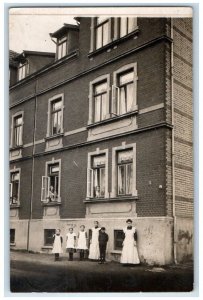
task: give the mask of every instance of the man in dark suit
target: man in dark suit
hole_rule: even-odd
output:
[[[105,227],[101,227],[100,231],[99,232],[99,236],[98,238],[99,242],[100,258],[99,264],[103,264],[105,261],[106,252],[106,248],[108,240],[108,235],[105,231]]]

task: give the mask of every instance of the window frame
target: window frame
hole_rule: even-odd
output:
[[[64,94],[58,94],[48,99],[48,107],[47,116],[48,114],[47,123],[47,130],[46,137],[54,137],[59,135],[64,134]],[[56,103],[58,99],[59,102],[61,99],[61,115],[62,119],[61,124],[61,132],[56,134],[52,134],[53,130],[52,132],[52,106],[55,101]]]
[[[106,94],[107,92],[106,98],[107,96],[106,103],[106,110],[105,108],[106,114],[106,118],[95,123],[98,123],[110,118],[110,93],[111,89],[110,84],[110,74],[106,74],[98,77],[89,83],[89,97],[88,95],[89,101],[89,116],[88,125],[90,124],[94,124],[94,111],[95,113],[94,106],[94,102],[95,98],[94,91],[95,86],[98,85],[98,84],[106,81],[107,83],[107,89]]]
[[[93,152],[89,152],[88,154],[87,171],[87,187],[86,200],[91,199],[105,199],[109,197],[108,186],[108,168],[109,170],[108,161],[108,149],[100,150],[98,147],[97,150]],[[104,155],[105,159],[105,192],[104,197],[96,197],[95,198],[93,189],[94,185],[93,180],[94,180],[93,175],[93,170],[92,166],[93,158],[96,157],[101,156]]]
[[[10,178],[9,185],[10,189],[9,194],[9,202],[11,207],[14,206],[19,206],[20,204],[20,193],[21,177],[21,169],[19,168],[15,168],[14,166],[14,169],[10,170]],[[18,197],[16,203],[13,203],[11,200],[12,196],[13,198],[12,192],[13,194],[13,181],[10,179],[12,179],[12,175],[16,173],[20,174],[19,175],[18,191]]]
[[[112,32],[112,18],[110,17],[105,20],[99,24],[97,24],[98,17],[92,17],[91,20],[91,25],[90,30],[91,34],[90,43],[90,52],[92,52],[103,48],[109,44],[113,39]],[[96,40],[97,38],[96,33],[96,29],[104,24],[108,23],[106,22],[110,23],[108,25],[108,42],[104,45],[98,48],[96,46]]]
[[[118,238],[116,242],[116,235],[119,233],[123,235],[123,238],[120,238],[119,241],[121,243],[123,243],[124,239],[124,234],[122,229],[114,229],[114,250],[117,251],[121,251],[122,249],[122,244],[121,247],[118,247],[116,244],[117,241],[118,243]]]
[[[24,122],[24,111],[20,111],[12,115],[11,125],[11,129],[10,146],[12,148],[19,148],[23,146],[23,138]],[[22,117],[22,123],[21,138],[22,144],[18,145],[16,145],[15,138],[15,119],[20,118],[18,117]]]
[[[41,202],[46,204],[53,203],[61,203],[61,159],[55,160],[54,158],[50,161],[46,162],[45,167],[45,176],[42,176],[41,193]],[[48,193],[49,192],[51,183],[50,183],[49,168],[54,165],[58,165],[59,169],[58,182],[58,197],[53,199],[57,199],[53,201],[51,201],[49,200]],[[43,196],[43,190],[45,189],[43,184],[43,180],[46,179],[47,179],[48,182],[47,187],[47,191],[45,190],[46,196],[47,194],[46,198],[44,197]]]
[[[52,247],[53,245],[54,238],[53,235],[55,234],[55,229],[45,228],[44,231],[44,246],[47,247]],[[49,239],[52,239],[51,242],[47,243],[47,238],[46,234],[48,231],[53,232],[49,234],[53,236],[52,237],[50,235]]]
[[[112,181],[111,198],[120,198],[125,197],[123,198],[130,197],[137,197],[136,180],[136,143],[128,144],[127,145],[124,141],[121,146],[113,147],[112,150]],[[124,151],[127,150],[131,150],[132,148],[133,154],[133,159],[132,166],[133,164],[132,171],[132,194],[124,195],[119,195],[118,192],[118,166],[117,162],[118,152]]]
[[[138,79],[137,72],[137,63],[131,63],[126,65],[113,72],[113,79],[112,92],[111,111],[114,116],[121,116],[129,113],[138,110],[137,99],[137,83]],[[120,91],[120,86],[118,86],[118,81],[119,79],[123,74],[130,73],[131,69],[134,75],[133,85],[133,89],[134,97],[132,103],[132,109],[122,114],[118,114],[117,107],[118,109],[118,102],[120,102]]]
[[[68,40],[67,35],[65,35],[63,36],[62,37],[57,39],[57,60],[59,60],[66,56],[68,54],[67,51],[68,46],[67,48],[67,42]],[[63,55],[63,46],[65,43],[65,55]],[[59,58],[59,47],[62,46],[60,53],[61,53],[61,55]]]
[[[127,193],[127,168],[129,165],[132,166],[132,171],[133,169],[133,158],[132,160],[121,163],[119,163],[118,158],[119,153],[127,151],[131,150],[130,149],[126,149],[128,150],[117,151],[117,195],[118,197],[123,196],[132,196],[132,193]],[[119,175],[119,169],[120,167],[124,167],[124,193],[119,193],[119,178],[118,173]],[[132,153],[133,155],[133,149],[131,149]]]
[[[18,70],[18,81],[22,80],[28,76],[29,74],[29,63],[27,59],[24,63],[19,63]],[[19,75],[22,73],[19,71],[23,70],[24,68],[24,75],[23,77]]]

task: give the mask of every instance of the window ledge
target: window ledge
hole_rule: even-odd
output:
[[[13,209],[20,208],[20,204],[10,204],[10,209]]]
[[[122,37],[116,39],[110,42],[104,46],[98,49],[94,50],[91,52],[89,52],[88,57],[91,58],[91,57],[96,55],[100,53],[105,51],[106,50],[110,49],[119,44],[133,37],[139,33],[139,29],[137,26],[136,29],[128,34]]]
[[[10,151],[15,150],[19,150],[23,148],[23,145],[19,145],[21,146],[11,146],[9,149]]]
[[[42,206],[56,206],[61,205],[61,202],[57,201],[51,201],[53,202],[49,202],[45,203],[47,202],[42,202]]]
[[[90,128],[94,127],[99,126],[113,122],[115,122],[119,120],[127,118],[136,114],[138,114],[138,107],[137,109],[128,113],[121,115],[117,115],[101,121],[99,122],[94,123],[90,124],[87,125],[87,129]]]
[[[64,135],[63,131],[62,133],[54,135],[48,136],[44,139],[46,140],[51,140],[65,136]]]
[[[50,250],[54,247],[52,246],[43,246],[41,247],[42,251],[44,249],[50,249]]]
[[[12,247],[16,246],[16,245],[15,241],[14,243],[10,243],[11,248]]]
[[[86,198],[84,201],[84,203],[91,203],[106,202],[114,202],[118,201],[117,202],[129,200],[137,200],[138,198],[138,196],[120,196],[122,197],[108,198],[89,198],[91,199]]]

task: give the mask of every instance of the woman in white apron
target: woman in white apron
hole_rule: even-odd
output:
[[[99,235],[99,232],[101,228],[98,225],[98,221],[95,221],[94,223],[95,227],[93,228],[92,229],[92,237],[90,242],[89,257],[88,257],[89,259],[98,260],[100,256],[99,247],[99,243],[98,239]]]
[[[127,227],[124,228],[123,231],[125,235],[124,242],[123,240],[123,245],[120,262],[123,264],[139,264],[140,262],[139,256],[138,255],[136,239],[136,228],[132,226],[132,220],[129,219],[125,222],[127,223]]]

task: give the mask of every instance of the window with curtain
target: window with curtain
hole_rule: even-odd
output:
[[[121,17],[120,20],[119,29],[120,27],[120,37],[122,37],[126,35],[135,30],[135,29],[137,25],[137,18]]]
[[[117,94],[117,110],[116,108],[117,112],[115,112],[119,115],[125,114],[126,113],[132,111],[133,107],[134,95],[135,91],[134,90],[134,71],[133,69],[131,70],[121,74],[118,74],[117,82],[117,86],[116,90]]]
[[[100,83],[94,85],[93,91],[94,103],[94,122],[98,122],[103,120],[106,119],[107,111],[107,81],[104,81]]]
[[[67,37],[65,36],[63,37],[59,39],[58,38],[57,51],[57,55],[58,59],[59,59],[67,55]]]
[[[61,133],[62,131],[62,101],[61,99],[57,99],[57,100],[51,102],[51,135],[55,135]]]
[[[10,175],[10,205],[20,204],[19,203],[19,194],[20,178],[20,172],[18,171],[16,172],[12,172]]]
[[[97,197],[96,198],[105,196],[105,162],[105,155],[99,155],[101,156],[96,156],[92,158],[92,162],[93,178],[93,197]]]
[[[105,17],[97,17],[96,20],[95,32],[96,38],[96,49],[98,49],[102,47],[107,44],[108,44],[109,40],[109,33],[110,19]]]
[[[119,196],[126,195],[132,195],[132,188],[133,168],[133,150],[131,149],[132,150],[119,151],[117,155],[117,176],[118,176],[117,180],[118,194]]]
[[[59,163],[55,163],[53,164],[49,164],[47,168],[47,176],[42,176],[42,182],[41,197],[41,201],[44,202],[48,203],[49,202],[60,202],[59,188],[60,182],[60,168]]]
[[[13,136],[13,145],[14,147],[21,146],[22,144],[22,137],[23,123],[23,119],[22,115],[17,115],[19,116],[14,117],[14,121]]]

